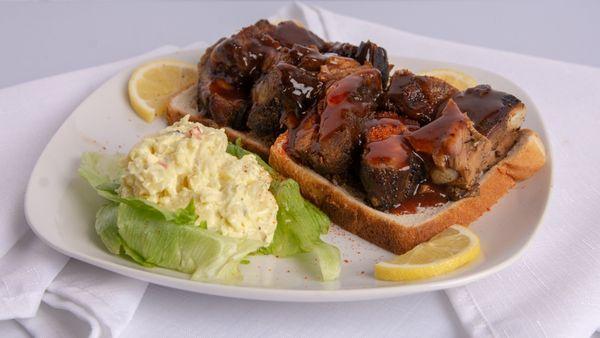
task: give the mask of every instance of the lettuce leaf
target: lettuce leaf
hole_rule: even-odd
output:
[[[87,180],[91,186],[95,188],[99,186],[109,187],[112,186],[115,190],[119,185],[118,181],[124,172],[123,160],[126,157],[122,154],[117,154],[111,155],[92,152],[87,152],[82,155],[78,172],[81,176]]]
[[[301,196],[298,183],[291,179],[287,179],[272,185],[271,189],[280,208],[277,215],[278,225],[272,242],[268,247],[260,249],[261,253],[274,255],[280,257],[286,257],[304,253],[311,253],[318,261],[323,280],[327,281],[337,279],[340,272],[341,259],[339,249],[321,240],[320,235],[327,232],[330,224],[329,217]]]
[[[108,250],[114,254],[120,254],[121,250],[122,242],[118,232],[117,221],[117,216],[118,204],[114,203],[109,203],[99,209],[96,215],[95,230]]]
[[[110,201],[117,203],[123,203],[133,207],[142,209],[150,213],[154,213],[161,216],[168,221],[172,221],[177,224],[182,224],[193,223],[197,218],[193,201],[191,199],[186,207],[175,211],[169,211],[165,210],[154,203],[139,198],[123,197],[119,196],[117,190],[119,187],[119,180],[124,171],[123,163],[124,155],[119,154],[115,155],[111,155],[87,152],[83,154],[81,160],[78,172],[97,192],[101,196]]]
[[[192,279],[216,281],[228,283],[240,280],[241,276],[238,268],[241,260],[264,244],[259,241],[226,237],[195,226],[181,226],[168,221],[154,213],[150,213],[143,209],[137,208],[121,203],[118,208],[118,233],[133,251],[143,257],[145,262],[187,273],[192,274]]]
[[[100,208],[96,216],[95,230],[107,248],[111,253],[124,256],[131,259],[139,264],[148,267],[153,267],[154,265],[148,262],[141,256],[127,245],[127,244],[122,238],[119,233],[117,224],[118,214],[118,209],[119,205],[116,203],[110,203]]]
[[[192,274],[192,279],[230,283],[240,280],[239,264],[241,260],[265,244],[259,241],[235,239],[206,230],[206,221],[197,226],[193,223],[197,220],[193,200],[184,208],[174,211],[167,211],[155,204],[138,198],[126,198],[118,195],[119,179],[123,172],[122,155],[107,155],[96,153],[83,153],[79,173],[96,191],[111,203],[100,208],[96,215],[95,230],[110,253],[123,255],[146,267],[160,266]]]
[[[230,143],[226,151],[239,158],[248,155],[255,156],[257,160],[274,178],[270,189],[279,205],[278,224],[272,243],[266,249],[261,242],[227,237],[206,230],[206,223],[194,225],[197,218],[192,200],[186,208],[168,212],[155,204],[142,199],[121,197],[118,193],[119,179],[124,172],[123,155],[108,155],[96,153],[83,153],[79,173],[99,194],[110,202],[99,210],[96,216],[96,231],[104,244],[111,253],[123,255],[144,266],[160,266],[192,274],[193,279],[230,283],[240,279],[239,266],[248,254],[255,252],[283,257],[305,254],[313,255],[317,262],[324,280],[337,279],[340,271],[340,254],[337,248],[322,241],[319,236],[328,232],[330,221],[324,213],[301,196],[298,184],[293,180],[285,179],[258,156],[242,148],[240,139],[234,144]]]
[[[165,220],[170,221],[176,224],[193,224],[198,217],[195,212],[195,207],[193,201],[191,199],[186,207],[173,211],[169,211],[162,208],[156,204],[139,198],[125,197],[119,196],[116,191],[111,191],[103,190],[102,185],[95,188],[99,195],[113,202],[122,203],[155,215],[161,217]]]

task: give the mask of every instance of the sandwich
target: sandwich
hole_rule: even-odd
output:
[[[468,225],[485,213],[519,181],[529,178],[545,164],[544,144],[534,131],[520,128],[526,117],[526,108],[523,102],[509,93],[496,90],[488,85],[476,85],[466,89],[439,78],[415,74],[405,68],[392,72],[385,49],[370,41],[357,45],[341,42],[327,42],[289,20],[275,25],[262,20],[227,38],[223,38],[206,50],[198,65],[199,81],[172,98],[167,109],[167,120],[172,123],[187,115],[193,120],[210,126],[223,128],[231,140],[241,140],[244,147],[268,160],[277,171],[297,181],[304,196],[326,212],[337,225],[389,251],[400,254],[429,239],[453,224]]]

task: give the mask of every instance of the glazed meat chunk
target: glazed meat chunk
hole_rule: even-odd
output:
[[[259,77],[262,72],[270,67],[279,57],[278,49],[281,45],[267,34],[275,27],[263,19],[254,25],[243,28],[240,32],[228,38],[222,39],[208,49],[202,57],[198,66],[199,73],[198,92],[198,105],[201,110],[221,126],[231,126],[235,128],[243,128],[246,117],[246,112],[250,104],[249,89],[254,80]]]
[[[337,81],[355,72],[359,68],[367,69],[372,67],[366,66],[361,66],[356,60],[349,58],[335,55],[328,57],[320,68],[320,71],[318,75],[319,80],[324,83],[325,87],[328,88],[332,84]]]
[[[388,113],[389,114],[380,114],[375,119],[367,121],[364,128],[364,146],[361,159],[360,178],[368,199],[373,207],[383,210],[389,210],[414,194],[419,184],[426,178],[423,160],[412,148],[405,138],[406,134],[415,129],[415,122],[407,121]]]
[[[474,191],[477,186],[477,181],[484,168],[491,149],[491,142],[474,128],[473,123],[469,117],[459,109],[455,102],[451,99],[436,120],[406,136],[406,138],[413,148],[429,160],[428,176],[434,184],[446,185],[467,191]],[[455,195],[459,195],[458,189]]]
[[[388,63],[387,51],[385,49],[370,41],[362,41],[358,47],[349,43],[334,43],[329,46],[328,52],[337,54],[340,56],[354,59],[362,65],[369,65],[379,70],[381,74],[383,87],[386,89],[389,77],[389,72],[393,66]]]
[[[435,119],[440,107],[443,107],[449,98],[458,92],[458,90],[444,81],[433,77],[416,75],[407,70],[395,71],[392,76],[388,92],[388,97],[390,105],[398,112],[404,114],[410,118],[417,120],[423,125],[428,123]]]
[[[319,173],[327,175],[344,174],[350,166],[354,154],[360,142],[360,134],[362,123],[374,113],[382,91],[380,74],[378,70],[371,68],[369,69],[361,69],[333,83],[326,91],[325,98],[320,101],[316,112],[304,118],[295,132],[297,140],[293,142],[293,148],[292,153],[298,158],[308,164]]]
[[[516,141],[520,127],[524,120],[526,111],[524,104],[517,98],[510,94],[503,92],[494,90],[488,85],[479,85],[457,94],[453,98],[460,110],[466,113],[473,122],[476,129],[490,140],[493,151],[486,161],[485,169],[489,168],[505,157]]]
[[[252,90],[252,107],[248,115],[247,126],[258,133],[265,134],[279,132],[284,125],[288,127],[295,127],[297,122],[321,95],[323,85],[317,78],[316,73],[307,71],[303,69],[281,61],[258,80]]]
[[[315,46],[319,51],[323,51],[327,45],[321,38],[312,32],[300,26],[293,21],[284,21],[277,24],[274,29],[269,31],[269,35],[274,39],[278,41],[282,46],[290,48],[294,46],[295,44],[305,46]]]
[[[303,46],[311,46],[313,52],[325,48],[325,42],[313,33],[299,26],[293,22],[287,21],[274,25],[265,20],[260,20],[256,24],[244,28],[236,34],[220,40],[206,51],[199,64],[198,101],[201,110],[222,126],[230,126],[236,129],[244,129],[248,126],[257,128],[257,133],[264,133],[276,130],[279,123],[273,100],[265,95],[265,90],[277,88],[276,83],[277,74],[268,74],[277,63],[290,60],[289,51],[297,45],[299,50]],[[259,99],[257,110],[266,114],[256,114],[253,110],[251,121],[247,121],[250,108],[255,98]],[[260,79],[261,83],[255,86],[255,82]]]

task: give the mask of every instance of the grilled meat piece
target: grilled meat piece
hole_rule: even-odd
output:
[[[287,148],[287,152],[301,162],[307,164],[309,164],[307,157],[311,154],[318,152],[319,122],[319,115],[316,110],[316,107],[312,107],[314,108],[302,119],[297,127],[289,130],[289,134]],[[316,154],[312,156],[317,156]]]
[[[292,66],[288,64],[280,63],[276,68],[281,72],[281,80],[282,86],[281,99],[283,107],[284,117],[284,123],[288,128],[293,127],[297,124],[297,120],[304,116],[311,106],[315,105],[318,100],[324,95],[324,86],[322,82],[318,80],[317,73],[304,70],[303,68]]]
[[[365,142],[369,142],[383,139],[392,134],[398,134],[415,131],[421,127],[418,122],[397,114],[397,113],[390,111],[379,111],[374,114],[373,118],[365,121],[363,125],[363,133],[365,138]]]
[[[333,53],[343,57],[354,58],[354,57],[357,53],[358,49],[358,46],[349,43],[341,42],[333,42],[328,44],[327,48],[327,52],[329,53]]]
[[[264,20],[260,20],[256,24],[244,28],[239,32],[228,38],[220,40],[215,46],[211,54],[211,62],[219,69],[233,76],[238,76],[242,79],[256,80],[260,75],[280,60],[280,51],[283,47],[292,48],[296,45],[302,47],[312,46],[318,50],[325,47],[324,41],[311,32],[291,21],[284,21],[275,26]]]
[[[322,53],[314,47],[308,47],[295,44],[292,48],[284,51],[287,56],[286,62],[293,64],[308,71],[318,72],[329,56]]]
[[[365,120],[362,126],[362,132],[364,144],[377,141],[380,141],[387,138],[392,135],[399,135],[409,131],[419,129],[418,124],[415,126],[413,121],[400,116],[396,112],[382,111],[380,112],[376,112],[371,119]]]
[[[247,109],[250,105],[249,101],[250,87],[254,81],[262,72],[270,67],[279,57],[278,49],[281,45],[267,34],[274,30],[274,26],[262,19],[254,25],[243,28],[240,32],[228,38],[221,39],[207,50],[200,60],[199,67],[198,99],[199,107],[221,126],[231,126],[237,129],[244,128]]]
[[[361,158],[360,178],[368,199],[373,207],[383,210],[389,210],[414,194],[418,186],[426,177],[424,163],[422,159],[412,148],[405,138],[406,133],[415,129],[413,125],[404,123],[399,117],[388,114],[380,115],[365,123],[363,154]]]
[[[278,60],[279,56],[278,50],[282,45],[270,35],[274,32],[275,27],[265,20],[260,20],[255,24],[244,28],[239,32],[228,38],[222,39],[216,43],[210,54],[210,60],[213,67],[213,71],[226,73],[234,79],[244,82],[255,80],[261,73],[269,68]]]
[[[436,116],[440,106],[445,103],[451,97],[459,91],[443,80],[427,76],[418,76],[407,70],[401,70],[395,72],[392,76],[388,92],[389,104],[397,111],[405,114],[412,119],[418,120],[423,125],[432,121]]]
[[[356,54],[354,58],[362,64],[365,64],[365,62],[369,62],[372,66],[380,71],[382,78],[382,83],[384,88],[388,88],[387,87],[389,76],[389,72],[393,66],[388,63],[387,51],[383,48],[370,41],[365,42],[361,42],[357,50]]]
[[[473,122],[476,129],[490,140],[493,151],[486,162],[485,169],[489,168],[505,157],[516,141],[520,127],[524,120],[526,111],[524,105],[519,99],[514,96],[504,92],[494,90],[488,85],[479,85],[457,94],[453,98],[460,110],[466,113]]]
[[[296,127],[299,120],[310,106],[312,106],[321,95],[323,85],[317,78],[316,73],[307,71],[303,69],[287,63],[279,62],[258,80],[252,89],[252,100],[253,104],[248,116],[247,127],[261,134],[277,133],[281,130],[282,124],[290,128]]]
[[[199,107],[220,125],[243,129],[248,125],[257,127],[257,132],[264,133],[275,130],[279,123],[276,119],[276,109],[269,106],[276,104],[264,96],[263,90],[273,88],[272,75],[266,77],[255,91],[259,93],[250,92],[254,83],[280,61],[288,61],[291,57],[288,51],[296,46],[298,50],[305,46],[312,46],[312,51],[325,48],[325,42],[313,33],[301,27],[290,21],[283,22],[275,26],[264,20],[260,20],[256,24],[244,28],[236,34],[220,40],[206,51],[199,64]],[[265,106],[263,115],[252,112],[252,120],[247,122],[248,109],[252,106],[251,95],[260,98],[259,106]]]
[[[350,58],[338,56],[329,56],[324,63],[320,68],[320,71],[318,75],[319,80],[324,83],[326,88],[335,82],[355,72],[361,65],[355,60]],[[372,67],[366,66],[362,66],[363,69],[368,69]]]
[[[370,41],[362,41],[358,47],[349,43],[341,43],[337,42],[329,45],[328,52],[337,54],[343,57],[352,58],[357,61],[362,65],[369,64],[380,71],[382,78],[383,87],[386,88],[388,83],[389,76],[389,72],[393,66],[388,63],[387,51],[385,49]]]
[[[387,210],[397,205],[408,198],[413,196],[418,185],[425,177],[424,164],[422,158],[412,150],[402,135],[393,135],[381,141],[372,142],[365,145],[365,151],[362,158],[360,172],[360,178],[369,200],[372,206],[381,210]]]
[[[199,66],[198,99],[198,107],[201,112],[212,117],[215,122],[222,126],[229,125],[236,126],[240,126],[245,114],[248,104],[247,96],[244,89],[235,85],[236,79],[231,77],[223,72],[217,72],[213,73],[213,68],[210,58],[210,56],[214,46],[207,49],[206,53],[202,57]]]
[[[406,136],[406,138],[415,150],[430,160],[429,177],[433,183],[437,184],[453,186],[466,190],[473,190],[481,173],[485,168],[485,164],[491,151],[491,142],[477,131],[469,117],[461,111],[455,102],[450,99],[438,118],[432,122]]]
[[[280,95],[282,90],[281,77],[281,73],[277,67],[273,67],[256,82],[252,88],[251,94],[252,102],[252,106],[250,110],[246,124],[248,128],[255,131],[260,134],[265,134],[277,132],[280,128],[280,116],[282,107]]]
[[[274,30],[270,31],[269,35],[280,43],[284,47],[292,48],[294,44],[305,46],[314,46],[320,51],[324,51],[328,45],[321,38],[309,30],[299,26],[294,21],[284,21],[277,24]]]
[[[372,116],[382,91],[380,74],[378,70],[372,68],[368,69],[361,69],[335,82],[327,89],[325,98],[319,102],[317,112],[305,117],[293,134],[296,139],[292,144],[291,152],[293,156],[310,165],[313,169],[322,174],[329,175],[343,174],[347,171],[353,159],[354,154],[360,142],[360,134],[362,122]]]
[[[357,69],[369,69],[373,68],[372,62],[378,64],[381,74],[387,76],[388,72],[387,56],[385,51],[371,42],[361,43],[360,47],[353,46],[349,44],[343,44],[341,45],[353,47],[350,53],[338,50],[343,56],[335,54],[330,49],[328,53],[322,54],[314,48],[295,45],[287,53],[289,61],[288,62],[309,71],[319,71],[318,78],[320,82],[323,82],[326,89],[335,82],[357,71]]]

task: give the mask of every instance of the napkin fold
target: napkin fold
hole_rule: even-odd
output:
[[[0,117],[3,121],[0,131],[5,141],[0,144],[0,152],[5,165],[2,170],[3,188],[0,197],[0,286],[0,319],[18,319],[20,324],[34,336],[63,337],[87,335],[91,337],[115,337],[123,330],[135,312],[148,283],[128,278],[75,261],[53,250],[37,239],[28,227],[24,215],[23,198],[30,172],[48,140],[73,110],[100,85],[125,66],[178,50],[175,46],[166,46],[141,56],[105,65],[34,81],[0,90]]]
[[[598,136],[600,104],[600,69],[424,37],[336,14],[313,6],[298,3],[282,10],[277,16],[300,20],[311,30],[333,41],[347,41],[355,43],[369,39],[385,47],[390,54],[452,62],[488,69],[512,80],[529,93],[542,114],[550,139],[551,149],[547,149],[554,161],[553,189],[542,227],[521,259],[507,269],[475,283],[445,291],[467,331],[475,337],[522,336],[584,337],[593,334],[600,326],[600,227],[596,224],[600,216],[600,176],[594,170],[600,166],[600,140]]]
[[[3,287],[0,291],[0,320],[31,317],[35,315],[44,292],[67,262],[68,258],[52,249],[38,240],[30,230],[0,261],[0,283]]]
[[[20,324],[26,328],[33,336],[46,337],[50,334],[57,337],[81,336],[80,332],[74,332],[73,327],[82,326],[88,330],[81,330],[91,337],[115,337],[119,335],[130,321],[141,300],[146,289],[147,283],[115,274],[78,261],[72,260],[49,286],[43,296],[42,302],[52,308],[65,311],[45,311],[35,318],[19,319]],[[69,314],[73,315],[83,323],[77,323]]]

